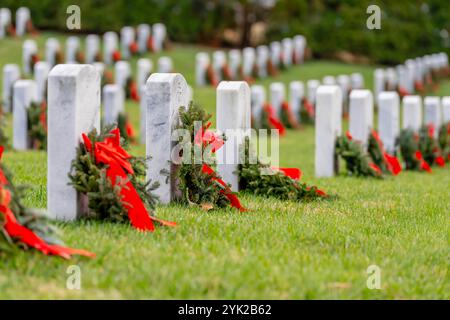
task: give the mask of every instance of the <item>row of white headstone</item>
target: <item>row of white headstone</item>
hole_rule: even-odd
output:
[[[301,64],[304,60],[304,56],[307,44],[305,36],[299,35],[292,38],[285,38],[280,42],[276,41],[271,43],[269,46],[265,45],[258,46],[256,49],[252,47],[247,47],[242,50],[235,49],[228,51],[228,63],[227,60],[227,53],[221,50],[213,52],[212,57],[212,64],[209,54],[205,52],[199,52],[196,56],[196,83],[200,86],[207,85],[206,77],[208,69],[211,65],[219,81],[223,80],[221,77],[224,67],[228,66],[231,78],[236,79],[251,77],[256,65],[258,72],[258,77],[264,78],[269,75],[268,64],[269,60],[276,69],[282,64],[287,67],[293,64]]]
[[[29,25],[31,18],[30,10],[25,7],[21,7],[17,9],[15,19],[15,34],[18,36],[24,36],[27,31],[27,25]],[[12,26],[12,17],[11,10],[7,8],[0,8],[0,39],[1,39],[7,36],[8,27]]]
[[[342,92],[338,86],[321,86],[317,89],[315,148],[315,173],[317,177],[330,177],[335,175],[338,164],[335,155],[335,148],[336,138],[342,134]],[[409,95],[403,98],[403,128],[409,128],[417,132],[422,125],[433,124],[437,129],[444,123],[450,122],[450,97],[439,98],[434,96],[424,97],[424,113],[422,109],[422,100],[420,96]],[[374,99],[370,90],[353,90],[350,95],[349,102],[350,113],[349,118],[349,132],[355,140],[360,142],[366,149],[370,131],[374,126]],[[389,91],[382,91],[378,97],[378,132],[387,152],[395,153],[396,149],[395,143],[400,133],[400,99],[397,92]],[[435,134],[439,134],[436,129]]]
[[[100,74],[92,65],[58,65],[50,71],[48,85],[48,174],[47,178],[48,208],[50,214],[55,218],[66,220],[76,219],[79,211],[77,194],[73,188],[68,185],[67,175],[82,133],[100,127]],[[175,145],[174,133],[180,121],[178,111],[181,106],[187,107],[191,98],[188,85],[181,74],[161,74],[155,73],[146,82],[143,101],[146,111],[144,115],[146,131],[146,154],[149,158],[147,178],[160,183],[160,187],[155,191],[163,204],[169,203],[177,197],[178,191],[175,175],[176,168],[172,160],[172,152]],[[235,152],[234,144],[241,144],[243,140],[250,132],[250,88],[246,82],[222,82],[217,89],[217,129],[224,131],[228,129],[241,129],[243,133],[239,140],[227,141],[217,156],[227,153],[227,158]],[[231,184],[233,190],[238,191],[236,168],[237,164],[218,165],[218,173]],[[165,175],[170,172],[170,179]]]
[[[448,68],[449,63],[447,54],[443,52],[406,60],[404,64],[398,65],[394,68],[378,69],[374,70],[374,93],[377,100],[377,98],[379,93],[386,90],[391,91],[396,91],[398,87],[405,89],[408,93],[412,94],[416,91],[415,87],[418,83],[423,84],[427,75],[432,71],[440,70],[444,68]]]

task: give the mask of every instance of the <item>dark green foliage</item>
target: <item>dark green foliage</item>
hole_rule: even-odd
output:
[[[121,137],[127,142],[131,142],[132,138],[130,136],[128,131],[127,128],[129,124],[128,115],[125,113],[120,113],[118,117],[117,124],[118,127],[120,132]]]
[[[371,159],[376,166],[379,167],[384,174],[391,174],[384,157],[383,151],[380,147],[379,143],[378,142],[375,138],[373,134],[369,134],[368,147],[368,153]]]
[[[306,125],[314,125],[315,119],[310,116],[310,115],[303,106],[300,109],[299,113],[300,115],[300,120],[301,124]]]
[[[273,197],[282,200],[309,201],[325,197],[325,194],[318,190],[316,186],[309,187],[304,183],[294,180],[282,173],[271,169],[269,165],[262,163],[258,158],[255,163],[250,164],[249,158],[251,150],[249,141],[247,138],[245,148],[245,153],[247,161],[243,164],[239,165],[239,183],[241,190],[256,195],[266,197]]]
[[[47,142],[47,131],[45,127],[47,115],[46,105],[40,105],[36,103],[32,103],[27,110],[28,124],[28,134],[31,141],[32,147],[39,150],[46,150]]]
[[[5,133],[6,120],[4,115],[0,113],[0,146],[2,146],[6,149],[9,149],[10,145],[9,140]]]
[[[420,161],[416,157],[416,152],[419,151],[419,136],[411,129],[403,129],[400,133],[398,143],[403,160],[405,164],[405,168],[408,170],[420,170]]]
[[[336,144],[336,151],[337,155],[344,159],[346,163],[346,167],[349,174],[354,176],[382,178],[382,174],[375,169],[374,165],[371,161],[370,156],[363,150],[363,146],[359,143],[343,135],[337,139]]]
[[[442,152],[442,155],[446,161],[450,160],[450,122],[446,123],[448,124],[444,124],[440,127],[439,134],[439,140],[438,138],[440,148]]]
[[[119,186],[113,186],[106,174],[107,165],[101,164],[97,164],[93,153],[89,153],[82,142],[77,149],[77,153],[76,157],[72,162],[72,166],[69,175],[70,183],[77,191],[81,197],[87,197],[87,209],[83,217],[85,218],[119,222],[128,222],[128,214],[123,205],[120,193],[121,190]],[[145,206],[151,215],[154,210],[157,199],[151,192],[158,187],[158,183],[145,182],[146,166],[145,158],[133,157],[129,160],[134,171],[134,175],[128,175],[128,179],[137,191]],[[110,136],[110,131],[115,127],[109,126],[102,129],[100,134],[94,129],[88,135],[93,145],[97,142],[102,142],[106,138]],[[122,138],[121,143],[124,148],[126,148],[126,142]]]
[[[181,155],[186,159],[178,168],[178,176],[182,193],[181,197],[181,201],[186,204],[193,204],[202,206],[206,208],[220,208],[227,207],[231,204],[222,191],[223,187],[218,182],[213,179],[214,177],[202,171],[203,164],[199,163],[206,157],[210,158],[211,154],[204,153],[206,148],[205,144],[201,146],[195,146],[194,142],[195,130],[195,122],[200,122],[204,131],[206,130],[206,126],[211,117],[204,109],[196,105],[191,102],[188,109],[182,107],[179,109],[180,119],[180,124],[179,129],[184,129],[190,132],[190,141],[183,141],[195,147],[191,147],[187,146],[181,151]],[[202,159],[197,159],[196,163],[194,148],[201,148]],[[190,151],[188,156],[184,153]],[[182,137],[180,137],[180,142],[182,141]]]
[[[424,159],[430,166],[434,164],[437,157],[440,153],[438,142],[435,138],[433,134],[434,129],[432,129],[428,126],[423,126],[419,131],[419,149],[422,154]]]

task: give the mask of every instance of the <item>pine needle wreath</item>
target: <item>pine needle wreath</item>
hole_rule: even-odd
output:
[[[403,161],[404,161],[406,170],[424,171],[431,172],[430,166],[424,159],[422,154],[420,150],[420,138],[418,134],[411,129],[407,128],[402,130],[397,141]]]
[[[125,113],[120,113],[117,120],[117,127],[119,128],[121,137],[128,142],[134,142],[135,138],[134,130],[132,127],[127,114]]]
[[[347,134],[342,136],[337,139],[336,144],[336,151],[337,155],[341,157],[346,163],[346,167],[349,174],[354,176],[361,177],[369,177],[382,178],[383,174],[380,168],[375,164],[371,160],[370,155],[365,152],[362,145],[358,142],[352,139],[352,138],[348,132]]]
[[[28,135],[31,141],[31,148],[38,150],[46,150],[47,142],[47,110],[45,102],[41,104],[35,103],[31,103],[30,107],[27,109],[28,125]]]
[[[76,190],[80,194],[87,197],[87,209],[83,218],[119,222],[129,222],[127,210],[124,208],[120,193],[120,187],[116,185],[112,185],[106,174],[106,165],[96,163],[94,155],[88,151],[82,142],[77,149],[75,159],[72,161],[71,170],[69,174],[70,183]],[[147,167],[145,158],[139,157],[133,157],[128,160],[131,164],[135,175],[128,175],[129,180],[138,193],[140,198],[151,215],[154,211],[157,197],[153,195],[152,191],[158,187],[158,183],[145,182],[145,176]],[[93,144],[104,141],[107,137],[111,137],[110,133],[114,126],[107,126],[102,129],[99,134],[94,128],[87,136]],[[122,147],[127,148],[126,140],[121,138],[121,143]]]
[[[280,171],[272,168],[255,157],[251,158],[256,159],[256,163],[249,164],[250,154],[253,152],[250,147],[249,139],[246,139],[245,146],[245,161],[239,165],[239,184],[242,191],[251,193],[255,195],[266,197],[273,197],[281,200],[304,201],[308,201],[330,197],[315,186],[309,186],[305,183],[300,182],[292,178]]]
[[[444,124],[440,127],[438,140],[439,142],[439,146],[442,152],[442,155],[447,162],[450,162],[450,122],[449,122],[445,124]]]
[[[222,191],[223,187],[215,180],[218,176],[209,174],[203,171],[203,166],[195,157],[195,152],[191,148],[190,161],[185,161],[180,165],[178,169],[179,187],[182,192],[181,202],[191,205],[197,205],[205,209],[222,208],[230,206],[230,201]],[[190,145],[195,146],[194,140],[195,138],[195,122],[201,122],[203,132],[207,130],[207,125],[212,116],[199,106],[191,102],[187,109],[183,107],[179,108],[180,122],[179,129],[187,130],[190,134]],[[207,145],[201,144],[201,154],[205,155]],[[185,153],[179,156],[187,157]]]
[[[383,174],[396,175],[400,173],[402,169],[399,160],[393,155],[388,154],[384,149],[383,143],[381,141],[376,131],[372,130],[369,136],[368,143],[368,153],[371,159],[376,166],[382,170]]]
[[[6,119],[3,113],[1,111],[0,114],[0,146],[2,146],[6,149],[9,149],[10,147],[9,139],[8,138],[5,133],[6,121]]]

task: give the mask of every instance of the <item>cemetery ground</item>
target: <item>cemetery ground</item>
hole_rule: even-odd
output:
[[[243,213],[230,209],[205,212],[197,208],[187,208],[175,205],[157,207],[158,216],[179,223],[177,228],[158,228],[154,233],[143,234],[126,225],[91,222],[57,223],[63,232],[66,243],[73,247],[88,249],[98,254],[94,260],[78,257],[68,261],[56,257],[48,258],[37,252],[18,252],[9,259],[0,261],[0,298],[38,298],[61,299],[65,298],[216,299],[323,299],[327,298],[398,299],[450,298],[449,263],[449,248],[450,168],[433,168],[433,174],[402,172],[398,177],[381,180],[362,179],[340,176],[329,179],[314,178],[314,131],[311,126],[298,131],[291,131],[280,139],[280,166],[299,167],[303,172],[302,180],[317,185],[328,193],[339,195],[334,200],[305,203],[287,202],[241,194],[241,200],[251,211]],[[7,151],[2,159],[15,176],[15,183],[31,185],[25,201],[28,206],[46,208],[46,153],[37,151],[19,152]],[[334,62],[321,61],[293,67],[276,78],[281,81],[303,80],[359,71],[364,75],[366,86],[372,89],[372,76],[375,66],[348,65]],[[194,85],[195,46],[176,45],[176,49],[166,54],[173,58],[176,71],[182,73],[190,84]],[[0,48],[0,65],[21,62],[21,39],[6,39]],[[194,100],[211,112],[215,113],[215,91],[212,87],[198,88],[194,86]],[[82,290],[66,290],[67,268],[77,264],[81,269]],[[367,289],[367,268],[374,264],[381,268],[381,290]],[[137,103],[127,102],[127,109],[137,133],[139,126],[139,107]],[[46,38],[54,34],[43,33],[36,39],[42,51]],[[132,146],[132,153],[145,155],[145,146]],[[450,93],[450,81],[441,86],[442,93]],[[11,118],[8,114],[7,133],[11,138]],[[260,82],[268,86],[269,79]],[[157,55],[150,55],[155,63]],[[134,69],[136,59],[131,62]]]

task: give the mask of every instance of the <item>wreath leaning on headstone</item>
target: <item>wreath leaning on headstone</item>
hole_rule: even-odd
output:
[[[59,231],[49,223],[48,219],[43,212],[25,207],[22,202],[24,195],[25,187],[17,187],[13,184],[12,175],[2,163],[0,163],[0,255],[12,252],[18,248],[26,249],[33,248],[41,252],[46,255],[56,255],[68,259],[73,255],[80,255],[94,258],[94,254],[84,250],[73,249],[64,246],[63,242],[59,238]],[[3,146],[0,146],[0,159],[4,150]]]
[[[82,218],[129,223],[135,228],[142,231],[155,231],[154,223],[169,226],[175,226],[175,223],[163,221],[154,216],[157,199],[151,192],[157,188],[158,184],[145,181],[146,167],[145,158],[131,156],[124,148],[127,148],[125,140],[121,138],[119,129],[113,126],[109,126],[102,129],[99,134],[95,129],[88,133],[82,135],[83,139],[76,151],[76,157],[72,162],[71,170],[69,174],[70,183],[81,196],[83,205]]]
[[[30,107],[27,110],[27,115],[28,119],[27,124],[28,134],[31,144],[31,148],[38,150],[46,150],[47,142],[47,105],[45,101],[40,104],[36,103],[31,103]]]
[[[450,121],[447,123],[442,125],[439,130],[439,137],[438,139],[440,148],[442,153],[442,157],[446,160],[444,161],[450,162]]]

